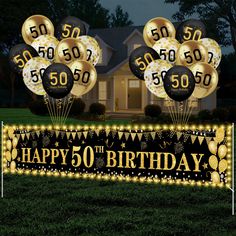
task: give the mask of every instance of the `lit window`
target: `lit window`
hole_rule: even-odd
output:
[[[107,82],[105,81],[99,81],[98,85],[99,93],[99,100],[106,100],[107,98]]]

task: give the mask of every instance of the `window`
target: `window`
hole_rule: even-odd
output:
[[[129,88],[139,88],[140,86],[140,81],[136,80],[129,80]]]
[[[100,49],[100,56],[98,62],[99,65],[103,63],[103,51],[104,50]]]
[[[99,90],[98,92],[99,102],[103,103],[103,104],[107,102],[103,100],[106,100],[107,98],[107,82],[105,81],[99,81],[98,86],[98,90]],[[101,101],[102,100],[104,101]]]

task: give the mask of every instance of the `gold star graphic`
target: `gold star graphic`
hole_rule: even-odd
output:
[[[55,142],[55,146],[58,147],[59,146],[59,142]]]
[[[21,160],[19,156],[18,158],[17,159],[20,163],[20,161]]]
[[[83,139],[82,144],[85,144],[85,141]]]
[[[121,145],[122,149],[125,148],[125,143],[122,143]]]
[[[209,164],[205,163],[202,165],[204,169],[207,169],[208,165]]]

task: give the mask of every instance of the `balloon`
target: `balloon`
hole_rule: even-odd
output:
[[[11,155],[10,151],[7,151],[5,154],[5,156],[8,162],[9,161],[10,163],[11,159]]]
[[[31,46],[35,48],[39,55],[40,56],[52,62],[54,60],[55,50],[55,49],[59,42],[54,36],[46,35],[42,35],[35,39],[31,45]]]
[[[15,45],[10,51],[9,56],[10,65],[12,69],[13,70],[18,73],[22,73],[22,71],[25,65],[31,58],[39,56],[36,50],[31,46],[26,44],[17,44],[19,45]]]
[[[211,178],[213,183],[218,184],[216,183],[220,183],[220,177],[218,172],[215,171],[211,173]]]
[[[138,78],[142,80],[144,80],[144,72],[148,64],[157,59],[161,59],[160,58],[157,52],[153,49],[149,47],[145,46],[141,46],[132,51],[132,52],[129,58],[129,65],[130,69],[134,75]]]
[[[217,151],[217,143],[214,141],[210,141],[208,144],[208,148],[211,153],[215,155]]]
[[[182,43],[186,41],[193,40],[200,40],[200,39],[205,37],[206,35],[206,30],[205,25],[199,20],[191,19],[185,21],[178,26],[176,33],[176,39],[180,42]]]
[[[224,159],[220,161],[219,164],[219,171],[220,173],[224,172],[227,168],[227,164],[228,165],[226,160]]]
[[[16,162],[14,161],[13,160],[10,164],[10,169],[13,173],[15,170],[16,166]]]
[[[59,24],[56,30],[56,35],[59,40],[61,40],[65,38],[77,38],[82,35],[85,35],[86,33],[86,29],[84,24],[81,20],[77,18],[72,16],[67,16],[69,17],[64,18]]]
[[[207,48],[208,52],[208,63],[212,65],[215,69],[219,66],[221,60],[222,54],[221,49],[217,42],[215,40],[208,38],[203,38],[199,41]]]
[[[176,57],[178,49],[180,45],[178,41],[176,39],[168,37],[169,38],[162,38],[156,42],[153,46],[153,48],[159,55],[161,59],[166,60],[172,64],[175,64],[176,60]]]
[[[143,33],[144,40],[147,45],[147,46],[152,47],[155,43],[155,42],[164,37],[168,37],[175,38],[176,31],[174,25],[167,19],[161,17],[157,17],[152,19],[147,22],[144,28]]]
[[[67,64],[71,62],[76,59],[85,60],[86,60],[87,54],[85,45],[79,40],[78,39],[70,38],[66,38],[59,42],[59,43],[56,48],[55,53],[55,61],[58,62],[62,63]]]
[[[227,152],[227,147],[224,145],[220,145],[218,151],[218,155],[220,159],[224,158],[226,156]]]
[[[168,96],[165,91],[164,87],[163,82],[165,75],[167,72],[172,66],[171,64],[166,61],[159,59],[158,60],[152,61],[147,67],[144,73],[144,77],[146,86],[149,90],[152,93],[158,97],[164,98],[168,97]]]
[[[176,63],[179,65],[190,66],[198,62],[205,62],[207,63],[208,58],[208,54],[207,50],[203,45],[203,44],[198,41],[196,41],[190,40],[192,41],[187,41],[180,45],[180,46],[177,53],[177,59]]]
[[[224,139],[225,135],[225,131],[224,127],[221,127],[216,130],[216,134],[215,141],[218,143],[222,142]]]
[[[14,147],[15,149],[18,143],[18,139],[15,137],[13,137],[12,142],[13,149]]]
[[[64,97],[69,94],[73,86],[74,82],[73,75],[70,69],[66,65],[59,63],[55,63],[51,65],[45,70],[45,71],[43,75],[43,86],[48,95],[54,98],[59,99]]]
[[[22,36],[24,40],[27,44],[31,44],[35,39],[41,35],[45,35],[45,34],[53,36],[54,34],[54,27],[51,21],[46,17],[42,15],[34,15],[26,19],[22,27]]]
[[[85,35],[78,38],[85,46],[86,44],[87,50],[87,56],[86,60],[92,63],[94,66],[98,63],[101,52],[101,50],[96,40],[94,38]]]
[[[97,80],[97,74],[96,70],[93,65],[86,61],[75,60],[75,61],[69,64],[68,65],[68,66],[71,70],[74,76],[74,84],[72,89],[71,92],[74,96],[80,96],[90,91],[94,86]]]
[[[182,66],[173,66],[166,74],[164,80],[164,88],[168,96],[172,99],[179,102],[188,99],[192,94],[194,90],[195,84],[194,76],[193,75],[191,71],[191,70],[186,67]]]
[[[211,155],[209,159],[209,164],[212,169],[216,170],[218,166],[218,161],[216,156],[215,155]]]
[[[51,63],[47,60],[43,58],[39,57],[34,57],[36,58],[33,58],[27,62],[23,70],[23,80],[27,88],[37,95],[45,95],[46,93],[43,86],[42,81],[43,74],[47,67],[51,65]]]
[[[17,149],[13,149],[12,152],[12,160],[14,160],[17,156]]]
[[[11,151],[12,145],[12,144],[11,140],[7,140],[6,145],[7,149],[10,151]]]
[[[210,65],[204,62],[200,62],[200,63],[193,64],[190,68],[195,78],[195,82],[196,84],[193,94],[194,97],[200,99],[205,97],[209,95],[213,92],[214,92],[217,86],[218,82],[218,74],[216,70]]]

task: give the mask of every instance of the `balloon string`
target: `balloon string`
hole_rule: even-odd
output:
[[[70,97],[69,100],[69,107],[63,120],[63,123],[61,124],[64,124],[68,116],[74,101],[74,97]]]
[[[176,105],[175,101],[172,102],[173,106],[174,118],[174,123],[177,124],[177,114]]]
[[[166,99],[168,111],[171,117],[173,123],[174,120],[171,108],[171,102],[172,101],[168,100],[168,98]]]
[[[62,114],[60,118],[60,121],[59,121],[61,125],[64,117],[65,111],[65,105],[66,99],[67,97],[63,99],[63,104],[62,109],[63,107],[62,112]]]
[[[53,109],[53,114],[54,124],[56,124],[56,114],[55,103],[56,103],[55,99],[51,98],[50,99]]]
[[[48,97],[46,96],[48,95],[44,95],[44,102],[46,105],[49,112],[49,115],[52,123],[55,123],[53,121],[51,108]]]

